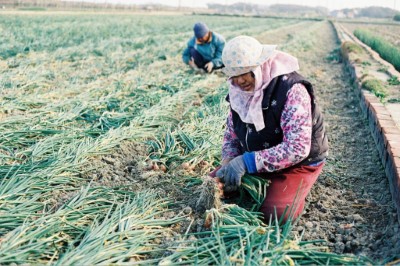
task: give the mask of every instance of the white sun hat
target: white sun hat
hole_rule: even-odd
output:
[[[242,74],[247,73],[253,70],[258,66],[265,62],[271,55],[273,55],[277,45],[262,45],[259,41],[252,37],[248,36],[238,36],[227,42],[223,50],[222,56],[222,60],[225,66],[222,70],[226,75],[230,77],[237,76]]]

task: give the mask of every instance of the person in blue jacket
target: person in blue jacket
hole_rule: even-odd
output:
[[[182,58],[183,62],[188,65],[195,69],[203,69],[210,74],[213,70],[223,68],[224,66],[222,60],[222,52],[225,45],[225,40],[223,36],[215,32],[210,31],[206,24],[202,22],[198,22],[193,26],[194,36],[188,41],[186,49],[183,51]]]

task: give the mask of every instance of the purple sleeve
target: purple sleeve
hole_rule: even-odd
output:
[[[311,146],[312,126],[311,99],[305,87],[301,84],[297,83],[290,89],[287,96],[287,100],[284,107],[281,118],[280,125],[283,131],[283,142],[271,148],[255,152],[255,161],[258,172],[271,172],[290,167],[304,160],[309,154]]]
[[[230,112],[228,117],[227,119],[226,128],[224,133],[222,149],[222,160],[229,158],[233,158],[239,155],[241,155],[241,147],[239,139],[237,137],[236,133],[234,132],[232,118],[232,113]]]

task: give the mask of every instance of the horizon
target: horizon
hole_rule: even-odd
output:
[[[67,0],[65,1],[84,2],[106,3],[117,4],[138,5],[155,4],[160,4],[168,6],[177,7],[207,8],[207,4],[212,4],[231,5],[237,3],[241,3],[261,5],[268,6],[276,4],[282,4],[297,5],[313,7],[325,7],[330,11],[339,10],[347,8],[351,9],[354,8],[364,8],[373,6],[390,8],[395,10],[400,11],[400,0],[382,0],[377,3],[377,1],[371,0],[353,1],[351,2],[343,0],[305,0],[300,3],[295,0],[275,0],[271,1],[255,0],[244,0],[240,1],[230,0]]]

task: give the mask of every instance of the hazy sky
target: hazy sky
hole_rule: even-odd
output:
[[[154,3],[167,5],[172,6],[179,6],[206,7],[208,3],[213,3],[224,4],[229,5],[238,2],[243,2],[251,4],[269,5],[276,4],[292,4],[312,6],[321,6],[326,7],[330,10],[359,7],[378,6],[388,7],[394,9],[400,10],[400,0],[301,0],[303,1],[295,0],[93,0],[99,2],[120,3],[139,4]]]

